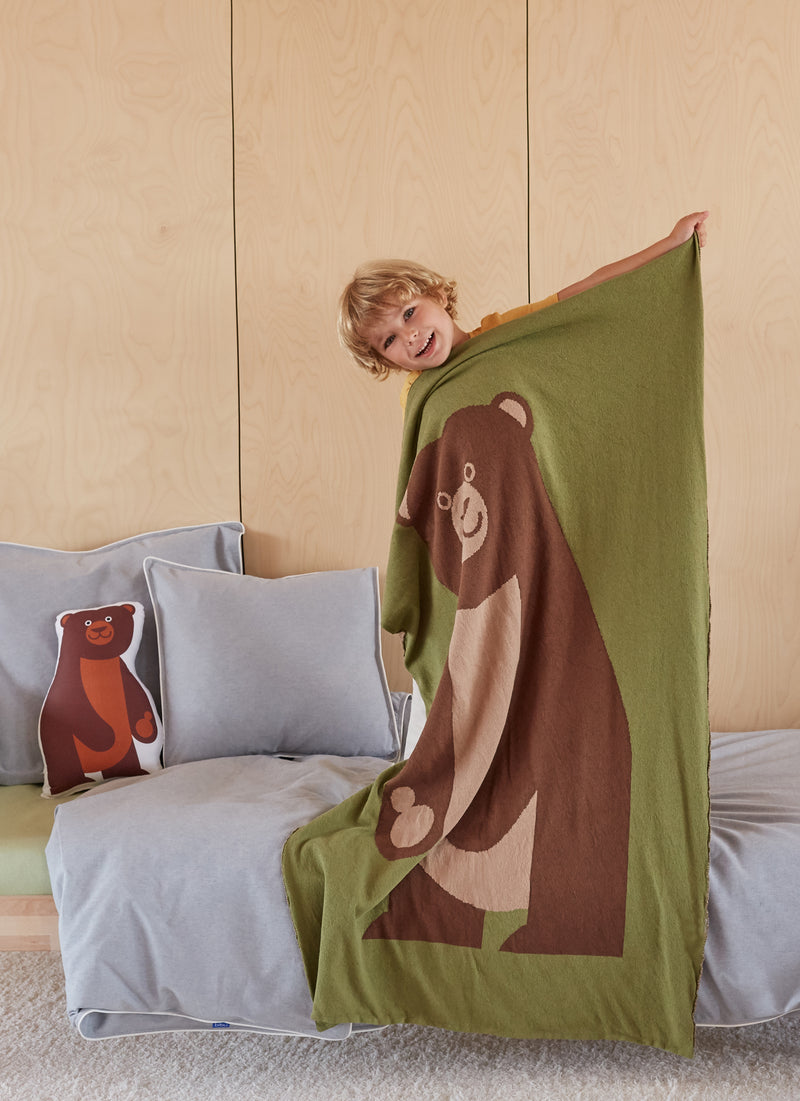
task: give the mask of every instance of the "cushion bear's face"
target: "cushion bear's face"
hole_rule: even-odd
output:
[[[134,631],[134,605],[123,604],[65,614],[60,621],[63,631],[62,652],[67,649],[70,654],[89,659],[104,659],[117,657],[125,653],[131,645]]]

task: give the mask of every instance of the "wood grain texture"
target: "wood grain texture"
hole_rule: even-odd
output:
[[[704,205],[712,209],[711,242],[704,255],[708,455],[713,617],[711,684],[712,723],[720,729],[800,725],[800,393],[798,301],[800,290],[800,8],[783,0],[597,0],[540,0],[527,6],[520,0],[331,0],[233,0],[234,103],[231,116],[230,4],[191,0],[5,0],[0,18],[0,538],[77,550],[153,528],[235,517],[240,509],[238,411],[242,413],[242,494],[248,570],[265,576],[385,562],[392,523],[400,429],[396,380],[379,386],[352,367],[335,342],[337,295],[359,261],[379,255],[412,255],[459,279],[464,325],[527,297],[527,188],[530,169],[532,297],[543,295],[665,234],[680,214]],[[237,390],[233,215],[237,229],[242,401]],[[403,679],[396,640],[387,655],[395,685]],[[529,76],[531,128],[526,142],[526,80]],[[236,209],[231,161],[235,133]]]
[[[666,234],[680,215],[696,209],[711,208],[710,242],[703,255],[706,332],[706,403],[712,603],[711,718],[715,730],[800,725],[800,326],[797,307],[800,281],[800,8],[781,0],[715,2],[694,0],[647,4],[605,0],[589,6],[576,0],[552,0],[531,6],[531,105],[532,277],[534,293],[569,283],[611,260],[635,251]]]
[[[248,572],[269,575],[385,563],[395,508],[395,484],[401,432],[397,379],[379,385],[351,364],[335,340],[335,315],[339,294],[359,262],[381,256],[410,256],[459,279],[462,317],[470,325],[490,310],[524,302],[527,297],[525,75],[525,14],[520,0],[439,0],[433,3],[351,0],[309,4],[234,0],[234,38],[237,242],[242,393],[243,516],[248,532],[245,549]],[[392,683],[405,684],[397,639],[386,645]]]
[[[238,517],[238,447],[230,98],[229,9],[217,0],[121,0],[89,4],[76,0],[9,1],[0,8],[0,378],[4,398],[0,410],[0,538],[72,549],[90,547],[148,529]]]
[[[58,933],[58,916],[52,896],[0,896],[0,951],[59,951],[60,947]]]

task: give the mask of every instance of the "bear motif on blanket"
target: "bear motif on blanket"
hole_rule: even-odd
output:
[[[532,444],[533,415],[527,402],[515,393],[501,393],[488,405],[464,407],[448,417],[441,436],[417,454],[397,522],[414,527],[427,545],[436,576],[458,599],[447,661],[420,740],[402,770],[385,784],[375,841],[383,856],[391,860],[420,855],[421,859],[389,895],[388,908],[367,927],[365,938],[432,941],[481,948],[486,911],[527,911],[524,924],[503,943],[502,950],[521,953],[622,956],[624,942],[630,809],[631,749],[627,718],[617,680],[581,575],[546,490]]]

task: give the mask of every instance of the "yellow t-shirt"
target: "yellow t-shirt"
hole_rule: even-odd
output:
[[[483,318],[480,325],[469,333],[470,338],[481,334],[501,325],[525,316],[558,302],[558,297],[557,293],[543,300],[526,304],[501,314],[497,312],[488,315]],[[422,372],[416,371],[408,373],[400,394],[400,400],[401,408],[405,411],[408,394],[412,385]]]

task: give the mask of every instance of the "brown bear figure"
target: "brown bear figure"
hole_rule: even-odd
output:
[[[447,662],[420,741],[401,771],[385,785],[375,844],[388,860],[428,854],[390,894],[388,908],[367,927],[365,938],[435,941],[480,948],[486,911],[528,910],[526,921],[501,947],[517,953],[621,956],[624,942],[630,807],[631,753],[628,723],[616,677],[581,576],[545,488],[531,441],[533,419],[530,407],[518,394],[502,393],[488,405],[466,407],[449,416],[441,437],[421,450],[416,459],[397,522],[415,527],[428,547],[436,577],[459,598]]]
[[[159,767],[157,757],[161,747],[155,745],[144,768],[135,743],[154,744],[162,732],[152,699],[123,658],[141,631],[142,607],[129,603],[61,614],[56,625],[61,637],[57,668],[42,709],[39,727],[40,742],[46,767],[46,784],[52,796],[90,785],[92,781],[119,776],[143,775]]]

